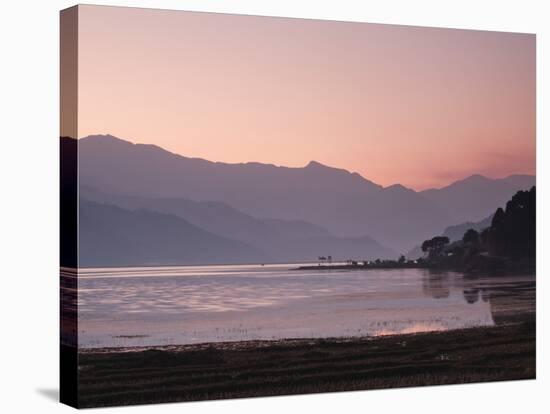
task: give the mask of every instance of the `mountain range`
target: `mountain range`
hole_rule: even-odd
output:
[[[260,250],[251,245],[222,237],[203,230],[180,218],[148,210],[137,210],[133,211],[122,209],[116,206],[92,202],[85,199],[80,199],[79,206],[79,266],[86,267],[113,266],[164,265],[214,263],[248,263],[268,258]]]
[[[198,202],[182,198],[176,199],[150,198],[111,195],[81,184],[80,191],[80,209],[85,209],[86,215],[80,214],[81,266],[92,266],[100,264],[104,266],[121,265],[120,260],[131,257],[134,265],[175,264],[185,256],[178,256],[177,252],[189,252],[188,242],[192,243],[195,239],[212,241],[211,245],[204,243],[201,252],[205,252],[206,256],[195,253],[185,259],[185,263],[246,263],[314,260],[326,251],[338,258],[359,257],[369,259],[381,257],[394,257],[396,253],[367,236],[354,238],[333,236],[324,228],[299,220],[261,219],[250,216],[220,202]],[[124,245],[112,237],[112,233],[121,234],[126,225],[130,226],[131,240],[141,240],[141,250],[131,243]],[[172,232],[165,234],[165,227],[160,223],[167,223],[179,230],[180,239],[171,239]],[[165,245],[170,245],[171,257],[159,255]],[[89,251],[95,251],[93,245],[101,245],[102,250],[91,258]],[[136,214],[145,222],[149,223],[146,227],[135,224]],[[211,236],[220,236],[225,243],[221,244]],[[122,252],[118,257],[106,252]],[[96,221],[111,225],[98,226]],[[124,216],[123,225],[118,224]],[[193,228],[194,232],[186,230]],[[234,247],[230,242],[236,242]]]
[[[504,206],[510,197],[519,190],[527,190],[535,185],[535,177],[530,175],[513,175],[499,179],[490,179],[481,175],[475,174],[463,180],[455,182],[441,189],[431,189],[420,192],[422,195],[432,201],[440,207],[446,210],[456,222],[471,221],[479,221],[492,214],[497,207]]]
[[[312,161],[300,169],[257,163],[228,164],[174,154],[154,145],[135,144],[109,135],[95,135],[78,140],[78,160],[80,197],[99,204],[116,206],[130,214],[138,210],[167,215],[181,220],[209,233],[258,249],[267,260],[303,260],[329,254],[342,258],[364,258],[385,257],[409,250],[420,242],[454,223],[481,220],[491,214],[518,190],[530,188],[535,182],[535,176],[515,175],[497,180],[475,175],[440,189],[432,189],[418,192],[398,184],[385,188],[355,173]]]

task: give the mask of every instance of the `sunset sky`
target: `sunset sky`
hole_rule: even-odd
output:
[[[360,173],[366,178],[383,185],[398,183],[417,189],[442,186],[475,173],[497,178],[515,173],[535,174],[535,35],[425,28],[386,25],[107,7],[79,6],[79,137],[107,133],[137,143],[149,143],[186,156],[233,163],[253,161],[296,167],[305,166],[310,160]]]

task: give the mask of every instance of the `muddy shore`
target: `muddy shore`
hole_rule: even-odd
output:
[[[265,396],[464,383],[510,380],[531,379],[536,377],[534,313],[529,313],[506,325],[458,330],[377,337],[231,342],[149,348],[116,349],[110,348],[79,351],[79,407],[88,407]]]

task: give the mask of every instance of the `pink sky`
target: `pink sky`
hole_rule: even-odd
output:
[[[384,186],[399,183],[417,189],[444,185],[476,172],[495,178],[515,173],[535,174],[535,35],[309,20],[291,19],[79,5],[79,137],[107,133],[138,143],[152,143],[182,155],[232,163],[252,161],[289,166],[304,166],[311,160],[353,171]]]

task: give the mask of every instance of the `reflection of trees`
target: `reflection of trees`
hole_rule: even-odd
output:
[[[486,297],[490,305],[490,309],[493,321],[496,325],[500,325],[509,322],[516,313],[514,306],[515,296],[514,292],[509,288],[504,288],[486,288],[482,289],[482,296]]]
[[[463,292],[464,299],[465,299],[467,303],[471,304],[475,303],[479,300],[480,294],[480,289],[471,288],[469,289],[464,289]]]
[[[428,296],[431,296],[436,299],[447,298],[450,296],[450,280],[448,272],[435,272],[431,270],[427,270],[423,276],[422,281],[422,286],[424,294]]]
[[[423,272],[422,279],[422,290],[425,295],[437,299],[448,298],[452,287],[456,289],[461,289],[463,298],[467,304],[472,305],[480,302],[489,303],[492,319],[497,325],[524,320],[526,315],[535,315],[535,280],[528,277],[517,276],[512,279],[509,275],[504,279],[498,276],[481,276],[468,274],[462,275],[452,272],[436,271],[428,269]]]
[[[473,304],[479,301],[481,289],[480,284],[479,277],[474,275],[464,275],[462,279],[463,281],[463,296],[465,301],[469,304]]]
[[[535,311],[535,281],[527,280],[519,280],[512,283],[503,283],[497,279],[493,281],[486,277],[480,278],[476,276],[466,275],[463,278],[463,296],[465,301],[469,304],[475,304],[480,298],[485,302],[489,302],[493,322],[498,325],[513,322],[519,318],[523,318],[526,313],[530,313]]]

